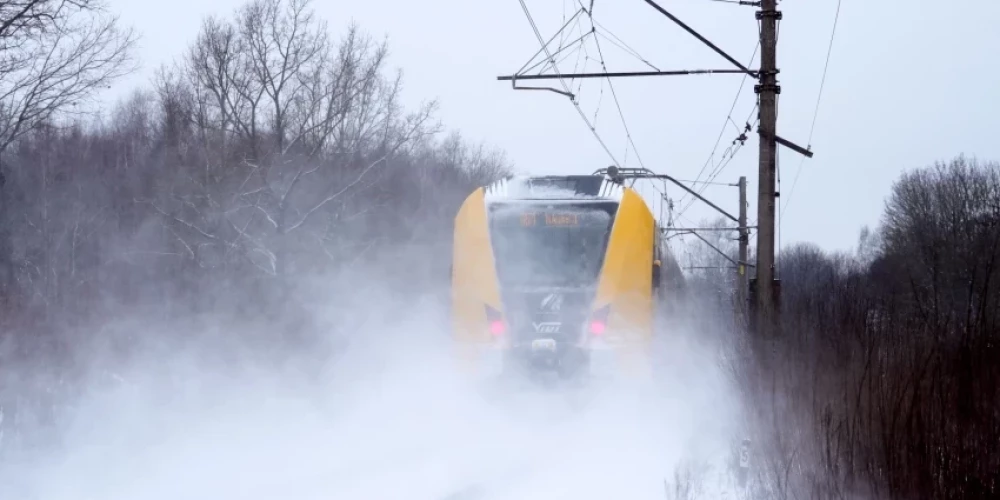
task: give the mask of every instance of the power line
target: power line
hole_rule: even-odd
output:
[[[838,0],[836,12],[830,39],[819,90],[816,103],[814,109],[814,114],[807,142],[807,147],[811,149],[811,143],[818,115],[818,112],[824,88],[826,79],[838,22],[841,5],[841,0]],[[791,197],[794,192],[805,158],[803,158],[798,165],[795,176],[784,205],[780,210],[784,211],[790,203]]]
[[[749,114],[745,122],[745,128],[740,130],[740,134],[733,142],[730,149],[735,148],[730,154],[728,158],[724,154],[722,159],[716,167],[709,175],[708,180],[712,181],[728,166],[736,152],[744,146],[747,138],[746,133],[752,130],[759,120],[755,120],[751,126],[750,119],[759,107],[755,105]],[[705,187],[700,189],[699,194],[704,191]]]
[[[733,142],[733,147],[736,149],[731,152],[728,158],[724,158],[725,162],[724,165],[721,160],[719,165],[712,172],[708,178],[709,181],[714,181],[731,162],[736,153],[744,146],[747,138],[746,133],[750,132],[759,122],[759,118],[754,120],[755,121],[751,124],[750,119],[758,109],[756,105],[751,111],[745,122],[745,127],[741,132],[741,133]],[[704,187],[699,193],[704,190]]]
[[[541,75],[544,70],[554,62],[547,59],[538,62],[531,66],[523,68],[518,72],[523,75],[520,79],[530,79],[525,77],[524,73],[531,71],[541,66],[541,67],[538,71],[538,75]],[[552,55],[554,57],[559,55],[571,47],[579,43],[582,46],[585,39],[593,33],[588,32],[575,39],[567,45],[562,45],[561,41],[560,46]],[[573,55],[579,53],[579,51],[570,51],[563,55],[562,55],[560,59],[555,61],[555,65],[564,61]]]
[[[581,50],[577,53],[585,54],[585,60],[591,60],[586,47],[585,39],[592,34],[598,55],[598,61],[604,73],[566,75],[571,81],[577,78],[598,77],[606,80],[623,126],[629,145],[636,156],[638,163],[645,169],[644,164],[636,146],[612,81],[611,76],[623,76],[609,73],[599,38],[603,38],[660,73],[671,73],[661,71],[615,34],[596,21],[593,16],[594,1],[591,0],[589,9],[578,0],[580,7],[572,17],[567,20],[565,12],[563,16],[564,24],[557,34],[553,36],[553,40],[560,35],[560,47],[554,54],[549,50],[524,0],[519,1],[542,47],[539,53],[544,52],[549,57],[541,70],[551,66],[566,93],[571,95],[572,103],[614,163],[620,167],[628,161],[628,148],[626,148],[624,161],[620,163],[600,137],[596,130],[596,122],[603,94],[604,81],[601,86],[601,96],[592,122],[586,118],[575,95],[572,95],[563,75],[559,71],[555,57],[579,42]],[[580,13],[585,13],[590,21],[591,29],[563,47],[566,38],[564,32],[571,22],[577,21],[576,28],[581,29],[578,17]],[[549,79],[547,75],[542,75],[540,70],[539,75],[529,75],[523,74],[502,78],[512,80]],[[528,72],[543,63],[539,62],[529,68]],[[571,54],[562,55],[562,60],[568,59]],[[602,26],[602,31],[598,31],[596,26]],[[608,33],[612,39],[603,33]],[[579,67],[579,57],[576,65]]]
[[[524,0],[519,0],[523,10],[542,48],[552,63],[553,70],[556,74],[567,95],[572,95],[569,87],[559,72],[557,65],[533,18]],[[592,124],[583,112],[575,98],[571,97],[571,101],[580,116],[615,165],[621,166],[616,158],[601,138]]]
[[[745,134],[740,134],[724,152],[722,157],[709,174],[709,180],[714,180],[728,165],[737,151],[742,148],[746,139]],[[731,116],[739,99],[746,81],[745,77],[741,82],[732,106],[724,122],[719,135],[713,149],[702,168],[695,178],[700,180],[701,176],[705,169],[715,156],[719,143],[728,123],[732,120]],[[758,36],[754,51],[747,66],[751,66],[760,48],[761,42],[761,24],[757,22]],[[750,132],[753,128],[750,124],[750,119],[759,108],[759,96],[757,102],[746,119],[746,132]],[[680,211],[684,212],[694,204],[693,198]],[[701,194],[707,186],[703,186],[697,193]],[[738,140],[740,144],[739,148],[735,148]],[[759,120],[758,116],[758,120],[754,122],[754,126]],[[685,201],[683,197],[681,202]]]
[[[695,177],[695,181],[700,180],[705,170],[711,162],[717,152],[718,147],[727,127],[728,123],[742,93],[748,75],[744,73],[744,76],[739,87],[730,109],[720,131],[714,146],[702,168]],[[759,39],[747,66],[752,65],[755,58],[760,47]],[[683,203],[687,197],[686,193],[678,203]]]
[[[723,153],[717,164],[713,168],[706,181],[697,180],[691,182],[704,184],[698,188],[697,192],[700,196],[707,188],[707,186],[713,184],[715,180],[728,166],[745,144],[746,137],[745,133],[741,133],[727,148]],[[682,214],[696,202],[695,198],[691,198],[680,210]],[[745,129],[747,133],[756,125],[759,120],[755,120],[752,126],[748,118]],[[756,105],[750,113],[751,117],[757,108]]]
[[[704,169],[712,159],[717,151],[718,144],[725,130],[727,122],[726,124],[725,121],[718,137],[716,143],[705,164],[699,172],[695,179],[700,179],[702,172],[704,172]],[[741,84],[734,99],[734,101],[728,114],[726,120],[730,122],[732,113],[733,112],[741,94],[746,81],[745,77],[741,82]],[[761,32],[761,28],[758,22],[758,35],[757,40],[754,51],[750,59],[748,66],[752,65],[755,58],[760,48]],[[759,97],[757,103],[746,120],[749,126],[750,117],[752,117],[754,112],[759,108]],[[712,175],[711,173],[708,175]],[[690,206],[690,204],[686,206]]]
[[[541,46],[541,50],[536,55],[544,52],[547,58],[544,62],[537,63],[523,71],[530,63],[526,63],[519,75],[500,79],[518,80],[545,79],[551,78],[540,73],[551,66],[566,95],[570,96],[575,108],[614,164],[620,167],[628,161],[628,148],[626,148],[624,161],[620,162],[600,136],[596,129],[596,121],[603,95],[603,80],[597,108],[592,121],[585,116],[576,95],[572,93],[566,77],[571,81],[578,78],[599,77],[607,81],[629,144],[640,165],[646,168],[636,146],[611,78],[618,75],[608,73],[606,62],[598,35],[655,70],[661,72],[613,32],[602,27],[602,32],[598,32],[597,26],[601,26],[592,16],[594,0],[591,0],[589,9],[579,1],[580,8],[567,21],[565,11],[563,16],[564,24],[547,44],[543,38],[524,0],[520,0],[521,6]],[[584,55],[585,62],[591,60],[586,45],[586,38],[593,33],[594,40],[603,74],[577,74],[563,75],[558,69],[558,63],[572,56],[572,53],[564,54],[570,47],[579,44],[579,49],[576,67],[579,68],[579,56]],[[585,13],[591,23],[591,29],[568,44],[564,45],[566,38],[566,28],[576,20],[576,30],[582,31],[578,17],[581,13]],[[548,46],[558,35],[560,47],[553,53]],[[522,74],[535,69],[542,65],[538,75]],[[613,39],[605,35],[604,30],[608,33]],[[558,61],[555,56],[561,56]]]
[[[603,31],[597,34],[604,37],[623,50],[629,53],[648,66],[657,71],[661,71],[661,69],[654,65],[644,58],[635,50],[616,35],[610,30],[605,27],[590,15],[591,23]],[[617,42],[608,38],[602,34],[605,31],[613,37]]]
[[[560,37],[560,44],[556,54],[558,54],[563,48],[562,44],[565,36],[565,32],[570,23],[576,21],[574,26],[579,28],[579,22],[578,18],[583,11],[578,9],[569,20],[565,20],[561,27],[548,41],[543,43],[541,48],[517,71],[517,75],[536,67],[543,62],[550,63],[553,59],[553,54],[549,53],[550,58],[545,59],[528,69],[526,69],[531,62],[543,52],[545,52],[548,45],[558,36]],[[529,22],[535,27],[532,19],[529,14]],[[537,27],[536,34],[538,34]]]
[[[638,151],[635,145],[627,124],[613,84],[610,77],[606,77],[607,82],[620,117],[626,134],[627,139],[632,148],[641,167],[645,168]],[[594,38],[602,69],[606,73],[608,72],[605,60],[598,37]],[[593,23],[592,13],[587,13],[591,21],[592,28],[596,33],[596,27]],[[627,150],[626,157],[627,159]]]

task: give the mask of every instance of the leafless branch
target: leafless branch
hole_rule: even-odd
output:
[[[117,18],[102,14],[97,8],[99,3],[87,1],[22,0],[0,2],[0,37],[5,45],[0,48],[0,152],[25,134],[75,107],[79,108],[94,92],[133,70],[131,52],[137,38],[132,30],[120,28]]]

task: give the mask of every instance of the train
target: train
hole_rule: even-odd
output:
[[[667,291],[682,278],[676,262],[662,238],[659,223],[640,193],[609,175],[581,175],[508,177],[478,188],[466,197],[455,214],[452,253],[450,306],[453,338],[459,365],[470,373],[507,378],[513,376],[544,376],[560,380],[583,381],[595,377],[650,376],[652,365],[652,347],[658,320],[671,295]]]

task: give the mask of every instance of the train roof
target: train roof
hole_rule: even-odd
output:
[[[565,200],[620,201],[626,188],[602,175],[565,175],[563,176],[520,176],[501,179],[483,187],[486,201],[517,200]]]

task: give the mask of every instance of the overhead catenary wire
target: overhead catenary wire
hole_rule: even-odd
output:
[[[636,153],[638,163],[643,163],[624,113],[614,85],[611,78],[621,76],[637,76],[638,73],[620,74],[612,74],[607,71],[607,62],[602,46],[602,38],[655,70],[654,73],[687,74],[689,72],[662,72],[621,39],[612,33],[610,38],[604,34],[606,29],[597,29],[601,24],[594,19],[594,0],[590,0],[589,10],[585,4],[585,0],[576,0],[581,9],[576,13],[584,12],[591,21],[591,30],[597,50],[597,60],[604,71],[604,74],[590,73],[584,74],[570,73],[564,74],[559,71],[558,64],[550,50],[549,44],[545,43],[537,26],[524,0],[519,0],[523,9],[542,48],[542,52],[546,53],[555,73],[548,78],[558,79],[566,94],[570,96],[575,108],[600,144],[616,166],[622,166],[622,164],[608,146],[597,131],[594,123],[584,114],[577,95],[570,92],[569,87],[578,76],[581,81],[580,85],[582,90],[583,78],[597,78],[601,79],[602,94],[605,79],[607,82],[628,140],[625,152],[625,158],[627,162],[630,149]],[[715,161],[721,139],[728,127],[732,126],[739,130],[740,126],[733,118],[733,113],[739,101],[748,76],[759,78],[757,74],[717,47],[651,0],[645,0],[649,4],[738,67],[743,69],[744,76],[723,125],[712,152],[694,181],[701,181],[711,163],[713,168],[708,172],[708,183],[704,183],[689,193],[698,196],[731,162],[734,155],[745,145],[747,131],[742,131],[723,156]],[[587,53],[586,61],[592,60],[587,50],[588,40],[583,40],[581,34],[580,47],[582,53]],[[759,36],[750,60],[751,65],[761,47],[762,38]],[[559,40],[560,45],[564,44],[567,36],[563,35]],[[577,23],[577,30],[581,28],[579,21],[581,16],[575,16]],[[498,79],[514,79],[518,77],[498,77]],[[718,70],[704,71],[704,73],[721,72]],[[745,127],[750,128],[749,116]],[[596,123],[598,108],[593,119]],[[761,33],[762,26],[759,22],[758,29]],[[564,2],[564,11],[569,2]],[[749,5],[759,2],[744,2]],[[759,100],[755,109],[761,106]],[[561,48],[558,55],[565,50]],[[566,19],[565,11],[562,19]],[[567,56],[559,59],[568,59]],[[554,89],[546,89],[558,92]],[[568,85],[566,80],[571,81]],[[639,72],[644,74],[650,72]],[[697,73],[693,71],[689,74]]]
[[[724,134],[727,122],[724,122],[722,128],[711,153],[696,178],[700,179],[705,167],[709,164],[717,151],[718,145],[722,135]],[[744,75],[730,110],[726,118],[727,121],[732,121],[731,116],[740,97],[746,82],[746,75]],[[761,30],[760,22],[757,23],[758,31],[758,35],[754,50],[747,66],[751,66],[757,55],[760,48]],[[759,97],[746,121],[748,126],[750,118],[759,108]],[[700,195],[703,191],[699,191]],[[710,176],[713,174],[710,172]]]
[[[637,160],[641,165],[643,162],[635,144],[635,141],[624,115],[620,101],[611,79],[613,75],[607,74],[607,62],[602,50],[600,38],[604,38],[641,62],[657,71],[661,70],[640,55],[635,49],[630,46],[626,42],[606,28],[598,21],[593,17],[595,0],[590,0],[589,9],[585,4],[584,0],[576,0],[579,7],[574,15],[566,22],[557,34],[564,34],[560,39],[560,46],[566,40],[565,31],[571,21],[577,21],[577,28],[580,29],[579,14],[584,13],[591,22],[591,30],[579,38],[569,45],[571,46],[578,42],[582,42],[585,37],[589,34],[594,34],[594,41],[597,48],[599,62],[605,74],[602,80],[601,92],[603,97],[603,91],[604,81],[606,79],[614,100],[628,140],[628,144],[637,156]],[[555,55],[565,50],[566,47],[561,48],[554,54],[548,50],[548,44],[544,42],[531,14],[524,0],[520,0],[521,5],[542,47],[540,52],[544,52],[550,57],[546,60],[554,67],[555,73],[554,77],[558,78],[566,94],[570,95],[573,103],[579,113],[594,135],[599,141],[616,165],[620,165],[625,162],[619,162],[615,156],[606,145],[597,132],[595,124],[599,110],[600,102],[598,104],[598,108],[594,114],[593,121],[587,119],[583,112],[575,95],[570,92],[566,80],[557,68],[559,61],[555,61]],[[743,66],[716,47],[716,51],[742,68]],[[746,76],[754,76],[747,69],[741,82],[740,93],[745,85]],[[588,53],[586,43],[581,43],[580,47],[584,53]],[[686,29],[697,37],[704,38],[685,26],[681,25]],[[652,3],[651,4],[670,18],[669,13],[663,12],[663,9]],[[563,20],[567,19],[565,10],[568,3],[564,1],[564,9]],[[571,82],[577,75],[573,74],[566,75]],[[730,109],[735,109],[735,105],[738,101],[739,93],[734,101],[734,106]],[[625,153],[625,158],[626,162],[629,151],[627,146]],[[754,54],[751,59],[755,56],[758,48],[755,45]],[[732,121],[730,113],[726,120]],[[589,53],[585,59],[590,60]],[[700,174],[704,172],[706,165]],[[707,43],[711,46],[710,42],[704,41]],[[606,31],[610,36],[605,35]],[[603,28],[598,31],[598,27]],[[580,85],[584,83],[581,80]],[[537,67],[537,63],[536,65],[531,68]],[[721,140],[721,136],[717,143]],[[646,165],[642,165],[644,169]]]
[[[710,173],[707,180],[714,181],[730,163],[734,156],[745,144],[746,137],[744,134],[754,128],[759,121],[759,118],[751,122],[750,119],[757,110],[759,106],[755,106],[751,111],[745,122],[745,129],[740,130],[741,134],[733,142],[731,147],[733,148],[728,157],[724,155],[715,168]],[[697,193],[701,194],[705,188],[701,188]]]
[[[662,70],[650,62],[637,51],[594,18],[591,7],[587,17],[591,22],[592,31],[595,35],[594,40],[598,54],[599,62],[604,73],[609,73],[599,38],[603,38],[657,72]],[[611,76],[607,75],[602,80],[602,93],[604,80],[606,81],[610,90],[629,143],[636,157],[637,161],[643,169],[646,169],[630,131],[620,102],[612,82]],[[654,184],[653,188],[659,195],[662,210],[662,204],[667,198],[666,181],[663,181],[663,190]],[[632,179],[633,187],[638,179]]]
[[[515,73],[521,74],[532,69],[542,62],[549,63],[554,60],[554,54],[546,53],[549,57],[528,69],[528,66],[534,59],[544,52],[547,52],[547,47],[556,37],[560,37],[560,52],[562,49],[562,41],[567,28],[573,21],[577,21],[574,26],[579,27],[579,23],[578,18],[583,11],[578,9],[569,20],[565,20],[560,29],[546,42],[541,42],[541,37],[533,20],[529,14],[529,21],[534,29],[537,36],[538,34],[541,45],[540,49]],[[522,2],[522,6],[526,9],[526,5]]]
[[[750,131],[759,122],[759,118],[754,120],[751,124],[750,119],[759,107],[755,105],[745,121],[745,128],[740,130],[740,136],[733,140],[731,147],[733,149],[728,157],[724,156],[710,173],[707,179],[709,181],[714,181],[717,176],[728,166],[736,152],[744,146],[746,138],[745,133]],[[700,189],[699,194],[704,191],[705,187]]]
[[[560,83],[567,94],[571,94],[570,88],[566,83],[559,71],[557,65],[532,16],[524,0],[519,0],[523,10],[537,38],[548,58],[552,63],[552,67],[557,76]],[[620,163],[605,143],[589,120],[583,112],[575,98],[571,98],[571,102],[584,122],[612,161],[616,166],[621,167]]]
[[[567,8],[567,4],[570,0],[563,0],[563,25],[564,27],[568,24],[570,20],[568,20],[566,16]],[[560,36],[559,47],[562,48],[566,38],[566,33],[564,32]],[[574,17],[580,13],[578,9],[574,15]]]
[[[705,170],[715,157],[720,142],[729,122],[741,95],[748,75],[744,75],[735,97],[733,103],[710,154],[696,176],[696,180],[700,180]],[[722,157],[709,174],[710,180],[714,179],[729,163],[737,151],[742,148],[746,136],[741,133],[725,151]],[[753,53],[747,66],[752,66],[760,48],[761,38],[761,24],[757,22],[758,36]],[[759,97],[746,122],[747,132],[751,131],[750,119],[759,107]],[[692,198],[681,209],[681,214],[692,206],[696,199]],[[702,194],[707,186],[702,186],[696,193]],[[687,198],[686,193],[681,199],[679,203],[683,203]],[[741,142],[739,148],[735,148],[737,141]]]
[[[725,170],[745,144],[745,138],[741,133],[741,136],[734,140],[723,152],[718,161],[710,172],[707,180],[703,181],[698,178],[693,181],[686,181],[692,183],[703,184],[696,189],[696,193],[700,195],[706,190],[709,185],[720,184],[713,181]],[[683,214],[688,209],[693,206],[697,199],[692,196],[681,209],[679,213]],[[752,129],[760,119],[756,120],[751,124],[749,117],[745,128]],[[756,105],[751,112],[751,117],[757,109]],[[730,182],[725,184],[732,185]]]
[[[819,110],[829,66],[841,7],[841,0],[838,0],[836,9],[825,61],[824,68],[816,101],[810,130],[807,141],[807,148],[811,148],[812,141]],[[783,211],[787,208],[791,201],[805,158],[803,157],[800,161],[793,179],[792,185],[781,209]]]
[[[631,146],[637,160],[641,167],[646,168],[636,147],[628,126],[619,100],[613,84],[611,78],[607,77],[608,86],[617,109],[628,141]],[[603,71],[608,72],[605,60],[598,36],[594,38],[601,66]],[[596,32],[596,27],[593,22],[592,12],[588,12],[589,19],[590,17],[592,29]]]
[[[598,34],[617,46],[651,68],[657,71],[661,71],[661,69],[650,62],[610,30],[605,27],[590,15],[589,17],[593,25],[602,30]],[[604,31],[610,34],[613,40],[604,35]]]
[[[554,57],[558,55],[563,54],[560,59],[553,62],[558,64],[573,56],[574,52],[569,52],[563,53],[575,45],[579,44],[583,47],[585,39],[593,34],[592,32],[588,32],[575,39],[567,45],[562,45],[551,55]],[[539,67],[538,74],[542,74],[548,67],[554,65],[552,60],[547,59],[538,62],[531,66],[526,68],[519,72],[522,75]],[[575,52],[575,54],[579,57],[580,52]]]
[[[735,110],[737,104],[744,88],[748,75],[744,74],[729,111],[721,128],[711,152],[700,170],[695,177],[695,181],[699,181],[718,151],[718,147],[731,119],[732,114]],[[760,48],[759,38],[747,66],[752,65]],[[694,197],[690,202],[681,209],[681,213],[693,204]],[[688,196],[686,193],[678,202],[679,204],[684,203]]]
[[[565,79],[558,69],[559,62],[568,59],[573,54],[564,54],[570,47],[579,44],[575,68],[579,68],[580,56],[586,61],[594,60],[599,63],[603,72],[608,73],[607,62],[602,49],[600,38],[604,39],[656,71],[661,71],[627,43],[596,20],[593,16],[594,0],[590,0],[590,7],[585,6],[581,0],[576,1],[580,8],[568,20],[565,11],[563,16],[564,22],[562,28],[546,44],[524,0],[520,0],[520,4],[542,48],[533,58],[544,52],[548,59],[530,66],[529,71],[542,66],[541,72],[551,67],[564,90],[570,94],[569,86],[566,82],[567,78],[571,83],[574,78],[572,74]],[[577,93],[572,95],[572,103],[614,164],[621,167],[627,164],[630,148],[640,166],[646,168],[636,145],[612,80],[609,76],[601,79],[601,91],[592,120],[588,120],[576,98]],[[612,153],[596,129],[596,123],[603,96],[605,81],[610,91],[628,142],[622,162]],[[566,34],[574,29],[566,30],[575,20],[577,31],[587,31],[565,46]],[[591,34],[597,51],[597,59],[592,59],[585,43]],[[582,29],[578,15],[584,13],[590,21],[590,30]],[[559,37],[559,48],[553,52],[547,46]],[[561,56],[558,61],[555,56]]]

